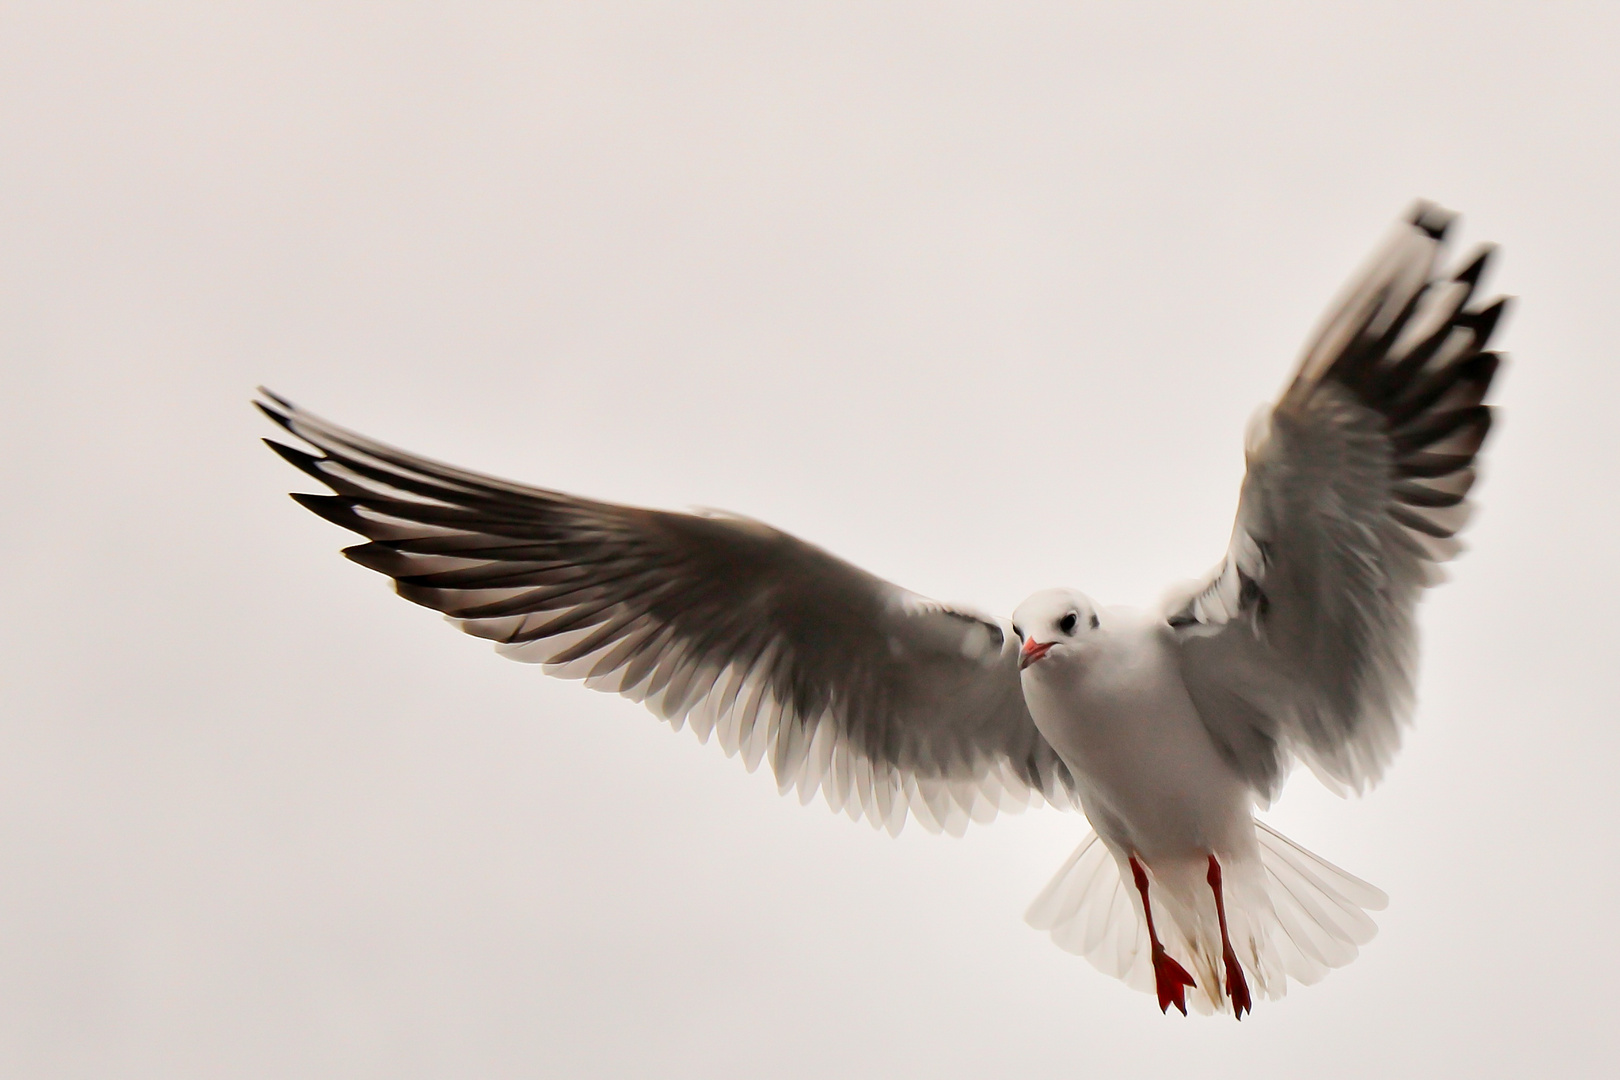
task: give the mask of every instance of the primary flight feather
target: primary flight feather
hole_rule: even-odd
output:
[[[1100,968],[1182,1010],[1243,1012],[1352,959],[1371,935],[1384,894],[1255,821],[1299,760],[1336,791],[1365,790],[1390,764],[1414,704],[1416,603],[1455,552],[1491,411],[1484,401],[1500,359],[1487,348],[1505,302],[1473,303],[1490,248],[1447,275],[1438,268],[1451,215],[1420,203],[1325,318],[1282,396],[1250,425],[1246,473],[1228,553],[1206,580],[1150,611],[1100,607],[1072,589],[1037,592],[1008,621],[937,603],[875,577],[819,548],[749,518],[643,510],[530,487],[431,461],[353,433],[266,392],[259,408],[317,453],[265,440],[332,493],[293,496],[313,512],[368,539],[344,554],[394,579],[400,596],[439,611],[507,656],[633,699],[756,767],[768,759],[779,786],[897,833],[909,817],[947,833],[1041,801],[1082,809],[1094,829],[1030,908],[1028,921]]]

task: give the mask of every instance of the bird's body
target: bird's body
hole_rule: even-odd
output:
[[[1321,324],[1282,397],[1249,430],[1246,475],[1228,553],[1207,579],[1151,610],[1101,609],[1072,589],[1037,592],[1007,622],[921,598],[757,521],[716,514],[675,514],[598,502],[443,465],[362,437],[270,396],[263,411],[321,453],[270,444],[333,493],[294,496],[310,510],[369,539],[345,554],[394,578],[401,596],[439,611],[507,656],[630,698],[756,766],[768,760],[780,786],[897,832],[909,817],[946,832],[1042,801],[1081,808],[1095,828],[1032,906],[1027,918],[1060,945],[1170,1005],[1235,1012],[1350,961],[1375,930],[1365,911],[1383,906],[1382,893],[1276,834],[1253,816],[1274,797],[1297,760],[1338,790],[1362,790],[1380,778],[1411,715],[1416,662],[1415,605],[1456,549],[1491,411],[1483,402],[1500,358],[1486,349],[1504,303],[1470,308],[1489,250],[1447,278],[1435,273],[1449,215],[1421,204]]]
[[[1254,855],[1253,792],[1220,756],[1180,677],[1176,642],[1163,620],[1132,609],[1111,608],[1100,612],[1103,625],[1068,655],[1051,654],[1022,673],[1024,696],[1035,724],[1074,775],[1079,802],[1096,831],[1112,850],[1138,853],[1153,867],[1170,860],[1202,862],[1211,851],[1233,856]]]
[[[1024,696],[1035,724],[1072,773],[1077,800],[1113,862],[1120,883],[1135,885],[1132,858],[1151,879],[1160,917],[1157,928],[1177,937],[1180,952],[1200,975],[1192,985],[1218,990],[1224,944],[1208,874],[1213,856],[1223,873],[1222,899],[1240,893],[1246,902],[1234,906],[1234,922],[1242,922],[1241,950],[1257,975],[1270,973],[1263,936],[1251,932],[1246,914],[1265,910],[1266,902],[1254,810],[1257,794],[1221,754],[1182,679],[1180,644],[1162,614],[1125,608],[1096,609],[1086,597],[1070,590],[1050,590],[1028,599],[1013,616],[1026,642],[1052,642],[1021,671]],[[1146,928],[1146,896],[1127,891]],[[1223,1007],[1218,994],[1193,1001],[1214,1008]],[[1069,921],[1083,917],[1085,902],[1077,900]],[[1163,997],[1177,1003],[1180,995],[1168,988]]]

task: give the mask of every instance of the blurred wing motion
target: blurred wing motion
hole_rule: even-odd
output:
[[[1330,788],[1361,791],[1378,780],[1395,752],[1411,709],[1416,651],[1414,608],[1425,586],[1443,580],[1439,565],[1461,550],[1453,536],[1465,525],[1476,457],[1491,425],[1491,410],[1483,403],[1500,359],[1486,348],[1506,301],[1468,307],[1491,252],[1487,247],[1450,278],[1435,275],[1450,215],[1421,203],[1325,320],[1278,405],[1257,419],[1248,437],[1246,475],[1229,552],[1210,579],[1168,611],[1180,641],[1184,678],[1216,742],[1256,789],[1274,796],[1293,754],[1303,758]]]
[[[267,440],[284,458],[331,489],[332,495],[294,495],[303,506],[371,541],[345,550],[353,561],[394,578],[400,596],[443,612],[468,634],[494,640],[501,654],[642,702],[677,728],[688,723],[704,742],[713,732],[729,756],[740,752],[751,770],[768,757],[782,792],[797,787],[804,802],[819,789],[832,807],[898,832],[910,812],[928,828],[960,833],[968,822],[1045,799],[1069,806],[1070,774],[1037,730],[1024,704],[1010,626],[924,600],[776,529],[744,518],[669,513],[598,502],[516,484],[423,459],[346,431],[267,393],[259,408],[322,456]]]

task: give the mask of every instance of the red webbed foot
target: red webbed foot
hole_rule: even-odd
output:
[[[1167,953],[1161,944],[1154,942],[1151,955],[1155,978],[1157,997],[1162,1013],[1166,1013],[1172,1004],[1185,1016],[1188,1012],[1184,990],[1197,985],[1188,971]]]
[[[1235,1018],[1241,1020],[1245,1011],[1252,1012],[1252,998],[1243,972],[1236,955],[1228,942],[1224,948],[1224,960],[1226,979],[1226,992],[1233,1008]]]

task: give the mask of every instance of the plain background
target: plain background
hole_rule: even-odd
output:
[[[65,4],[0,4],[0,323],[5,592],[0,770],[0,1074],[19,1077],[1611,1076],[1620,1069],[1611,1005],[1620,949],[1617,798],[1615,348],[1620,339],[1620,19],[1612,5],[1514,4]],[[773,522],[921,592],[1005,613],[1035,588],[1073,584],[1108,602],[1147,602],[1220,557],[1235,504],[1245,419],[1280,387],[1307,332],[1342,282],[1418,195],[1467,211],[1463,238],[1504,245],[1493,288],[1523,296],[1502,338],[1512,353],[1469,552],[1421,615],[1427,644],[1418,721],[1388,782],[1365,799],[1342,803],[1299,775],[1270,819],[1392,895],[1379,936],[1353,965],[1243,1021],[1171,1017],[1022,925],[1021,912],[1085,830],[1082,820],[1045,809],[949,839],[911,828],[898,840],[776,795],[771,782],[624,703],[501,660],[336,555],[345,535],[285,499],[308,484],[256,443],[270,429],[247,405],[257,382],[362,431],[461,464],[589,495],[660,506],[725,506]]]

